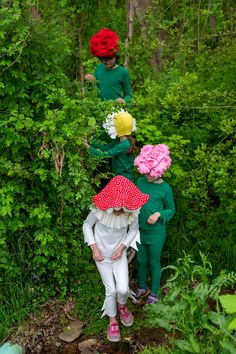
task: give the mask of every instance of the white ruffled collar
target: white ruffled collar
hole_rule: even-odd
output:
[[[126,227],[131,224],[134,219],[138,217],[140,210],[140,209],[135,210],[131,212],[127,212],[123,213],[120,215],[114,215],[116,214],[110,212],[104,211],[93,206],[91,206],[90,209],[94,214],[96,216],[100,223],[108,227],[113,229],[117,228],[119,229],[125,227]]]

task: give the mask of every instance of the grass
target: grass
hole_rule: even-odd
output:
[[[13,327],[20,323],[25,319],[33,305],[30,302],[29,293],[23,286],[21,279],[16,282],[1,284],[0,305],[0,344],[9,335]]]
[[[0,286],[1,289],[0,294],[0,343],[4,341],[8,337],[15,327],[24,321],[31,309],[35,306],[32,302],[32,294],[30,283],[31,279],[26,269],[28,269],[25,260],[25,251],[23,245],[23,237],[27,236],[26,234],[22,234],[18,239],[9,241],[9,246],[10,252],[6,249],[1,249],[1,254],[0,271],[1,269]]]

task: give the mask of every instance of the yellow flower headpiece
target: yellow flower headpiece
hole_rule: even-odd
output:
[[[119,137],[126,135],[131,135],[131,131],[132,132],[136,131],[136,120],[127,112],[122,109],[117,112],[113,112],[107,116],[107,118],[103,126],[107,131],[111,138],[114,139],[118,136]]]

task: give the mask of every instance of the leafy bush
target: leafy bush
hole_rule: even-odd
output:
[[[105,24],[120,33],[121,43],[121,62],[125,54],[125,2],[111,1],[106,2],[65,0],[35,3],[34,1],[2,0],[0,6],[0,165],[0,285],[3,290],[0,306],[6,315],[8,294],[21,294],[25,301],[20,298],[8,305],[16,310],[16,304],[28,309],[37,297],[41,301],[52,295],[64,296],[72,291],[82,297],[84,274],[91,266],[84,250],[81,226],[88,209],[92,195],[96,192],[102,178],[111,175],[101,167],[101,160],[88,155],[82,145],[82,137],[97,137],[101,132],[101,123],[112,108],[114,102],[102,102],[98,99],[96,90],[90,90],[79,81],[79,64],[84,63],[84,72],[92,72],[97,61],[90,57],[88,45],[90,36]],[[208,3],[175,3],[170,6],[165,0],[158,4],[158,11],[148,11],[142,23],[135,20],[134,35],[128,49],[131,76],[134,96],[132,104],[128,109],[138,121],[137,145],[165,143],[170,146],[173,163],[165,177],[173,187],[178,211],[169,225],[163,260],[164,264],[175,264],[183,250],[190,251],[199,259],[199,249],[207,253],[215,274],[222,269],[235,270],[235,201],[236,179],[234,98],[235,94],[235,42],[233,33],[234,5],[231,0],[225,6],[218,0],[208,8]],[[158,73],[153,70],[151,60],[155,51],[161,48],[163,52]],[[78,25],[83,33],[83,50],[78,49]],[[215,31],[210,25],[212,16],[217,18]],[[166,35],[164,42],[158,37],[161,31]],[[145,39],[142,31],[146,25],[147,35]],[[90,10],[96,8],[97,16]]]
[[[236,312],[236,295],[232,295],[228,294],[229,295],[223,295],[219,296],[220,303],[227,314],[235,314]],[[235,330],[236,328],[236,317],[233,317],[230,321],[227,328],[230,330]]]
[[[218,352],[225,353],[235,353],[236,338],[230,329],[231,317],[225,315],[220,309],[219,300],[223,301],[223,297],[219,296],[222,289],[226,287],[229,288],[235,286],[236,274],[221,272],[221,274],[212,280],[212,266],[203,254],[201,254],[202,264],[197,266],[190,255],[186,255],[182,258],[178,259],[176,266],[167,266],[165,269],[173,272],[163,287],[165,294],[161,298],[161,302],[146,308],[148,324],[152,326],[159,326],[169,331],[172,345],[171,353],[214,353]]]
[[[36,298],[42,301],[57,292],[63,297],[73,286],[74,282],[79,280],[78,264],[81,262],[83,242],[80,229],[93,193],[100,180],[99,174],[96,170],[100,163],[96,159],[90,158],[81,146],[82,136],[92,135],[97,126],[94,116],[98,120],[110,106],[93,97],[81,99],[79,86],[74,85],[74,93],[70,94],[71,87],[65,69],[70,61],[70,42],[60,23],[60,12],[53,17],[32,18],[28,7],[22,8],[16,0],[13,7],[5,1],[0,10],[0,15],[5,18],[1,23],[1,50],[0,65],[2,72],[0,87],[1,101],[0,105],[1,117],[0,139],[1,143],[0,172],[1,176],[0,199],[0,239],[1,251],[0,264],[1,274],[0,281],[3,292],[1,300],[2,311],[6,313],[19,302],[21,304],[23,300],[30,306],[30,301]],[[14,301],[15,295],[9,296],[13,292],[20,298]],[[7,304],[5,300],[10,298],[12,302]],[[16,316],[12,316],[12,320],[17,320]],[[17,247],[20,243],[20,254]],[[23,255],[19,262],[19,254]]]

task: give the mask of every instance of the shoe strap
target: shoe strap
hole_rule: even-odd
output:
[[[121,315],[125,317],[128,317],[129,315],[129,311],[127,307],[128,306],[122,305],[124,306],[119,306],[118,309]]]
[[[137,291],[137,296],[141,296],[147,292],[147,289],[143,288],[139,288]]]
[[[153,295],[149,295],[148,297],[148,301],[147,302],[151,304],[152,303],[156,303],[157,301],[157,296]]]
[[[119,328],[118,323],[114,322],[109,325],[111,329],[112,332],[115,333],[119,333]]]

